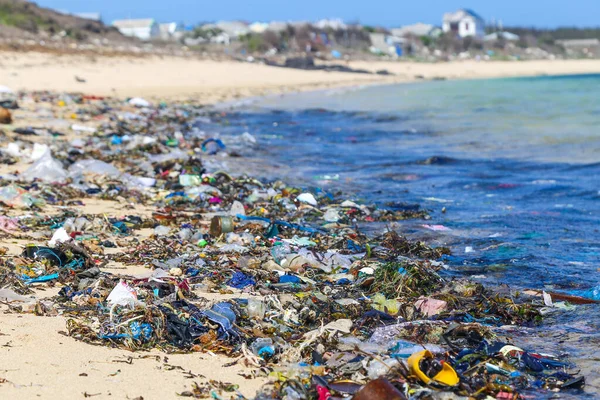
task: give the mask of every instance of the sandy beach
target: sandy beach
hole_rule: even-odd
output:
[[[192,98],[206,104],[256,96],[341,87],[413,81],[438,78],[457,79],[595,73],[600,72],[600,60],[571,60],[512,62],[478,62],[472,61],[432,64],[405,62],[350,62],[350,67],[374,71],[386,69],[394,76],[298,70],[232,61],[217,61],[177,58],[96,58],[36,53],[4,53],[0,59],[0,84],[15,90],[40,90],[82,92],[92,95],[124,97],[136,96],[166,100]],[[264,382],[264,378],[248,379],[239,374],[249,371],[239,365],[224,367],[232,359],[207,353],[169,354],[157,351],[135,353],[106,347],[92,346],[61,334],[65,329],[65,318],[14,314],[2,314],[0,322],[0,398],[80,399],[85,397],[123,399],[160,399],[177,398],[177,393],[190,389],[191,382],[203,380],[198,376],[237,384],[244,395],[252,397]],[[99,213],[108,211],[111,216],[123,216],[130,212],[131,204],[112,202],[109,209],[106,204],[90,203],[78,210],[83,213]],[[5,239],[2,244],[10,248],[10,255],[16,255],[27,240]],[[26,126],[26,121],[18,120],[24,111],[19,110],[14,113],[16,126]],[[38,298],[55,296],[56,290],[38,291]],[[113,274],[124,266],[112,264]],[[142,268],[132,268],[125,273],[137,273]]]
[[[42,53],[15,53],[2,53],[0,64],[0,83],[15,90],[44,90],[84,92],[88,94],[123,97],[142,96],[162,99],[193,98],[204,103],[211,103],[241,98],[309,90],[382,83],[405,82],[433,78],[459,79],[596,73],[600,71],[600,60],[552,60],[512,62],[494,61],[463,61],[429,64],[424,63],[383,61],[379,62],[353,61],[346,66],[373,72],[384,69],[394,74],[389,76],[290,69],[236,61],[216,61],[175,57],[110,57],[96,58],[88,56],[61,55]],[[77,82],[77,77],[86,82]]]

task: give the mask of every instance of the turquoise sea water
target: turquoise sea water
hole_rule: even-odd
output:
[[[375,86],[358,90],[307,93],[264,100],[261,104],[269,107],[291,110],[323,108],[332,111],[357,111],[383,114],[377,125],[379,130],[384,129],[408,131],[413,130],[427,134],[409,138],[412,144],[419,145],[448,154],[473,155],[495,159],[512,158],[527,161],[536,161],[578,163],[592,163],[600,161],[600,136],[597,128],[600,117],[600,75],[565,76],[459,81],[442,81],[386,86]],[[385,125],[385,115],[391,120]],[[435,141],[428,140],[433,134]]]
[[[600,75],[568,76],[461,81],[440,81],[299,94],[262,99],[246,105],[227,115],[227,124],[218,127],[225,134],[237,135],[246,131],[257,137],[260,148],[241,152],[244,156],[261,160],[258,172],[267,177],[281,176],[293,183],[332,190],[341,189],[351,197],[396,208],[420,206],[429,210],[432,218],[427,224],[447,226],[446,232],[433,231],[422,226],[425,221],[405,221],[393,227],[403,234],[427,240],[430,244],[450,246],[454,254],[445,260],[450,267],[449,274],[468,277],[490,284],[506,284],[512,287],[553,290],[592,297],[599,294],[600,280]],[[600,315],[598,306],[578,306],[575,311],[559,312],[548,317],[547,323],[534,332],[525,332],[519,340],[544,351],[557,353],[569,352],[588,377],[587,393],[592,399],[600,393],[599,344]]]
[[[477,276],[480,280],[508,283],[526,288],[552,288],[581,294],[599,285],[600,238],[597,231],[600,209],[600,75],[434,82],[372,87],[355,90],[307,93],[267,99],[243,108],[229,118],[229,129],[233,134],[243,129],[257,136],[262,146],[260,156],[278,167],[277,173],[307,185],[341,189],[365,200],[394,207],[418,204],[431,211],[432,224],[443,225],[452,230],[436,233],[421,227],[422,221],[408,221],[398,228],[402,233],[425,238],[434,244],[451,245],[455,256],[447,261],[456,265],[456,272]],[[317,179],[324,176],[336,179]]]

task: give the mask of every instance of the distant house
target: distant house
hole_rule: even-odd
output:
[[[343,30],[347,29],[347,25],[341,19],[337,18],[332,18],[334,19],[323,19],[315,22],[313,25],[318,28],[321,29]]]
[[[244,22],[240,21],[219,21],[214,25],[223,32],[227,34],[231,39],[236,39],[249,33],[250,31],[248,24]]]
[[[502,39],[508,42],[514,42],[519,41],[520,38],[519,35],[514,34],[506,31],[498,31],[500,32],[495,32],[484,36],[483,40],[487,42],[493,42]]]
[[[206,32],[210,32],[207,38],[212,43],[229,45],[232,41],[236,40],[240,37],[245,35],[250,32],[248,25],[242,22],[234,21],[220,21],[216,23],[205,24],[201,26],[201,29]]]
[[[416,24],[404,26],[403,27],[391,29],[392,36],[403,37],[411,36],[418,37],[439,37],[443,31],[440,28],[430,24],[416,23]]]
[[[269,25],[268,23],[258,22],[254,22],[248,26],[249,30],[254,33],[263,33],[268,29]]]
[[[238,39],[242,36],[246,35],[251,32],[248,24],[241,21],[219,21],[219,22],[202,25],[201,29],[208,32],[212,32],[207,39],[212,43],[229,45],[233,41]]]
[[[72,14],[75,16],[83,19],[95,21],[100,22],[102,21],[101,14],[96,12],[88,12],[84,13],[78,13]]]
[[[185,29],[183,24],[173,22],[169,23],[163,23],[159,25],[160,39],[168,41],[175,41],[180,39],[183,35]]]
[[[160,28],[158,23],[153,19],[128,19],[124,20],[115,20],[112,25],[118,29],[123,35],[138,38],[142,40],[151,40],[160,37]]]
[[[485,31],[485,22],[483,18],[471,10],[465,9],[460,9],[459,11],[444,14],[442,28],[444,33],[452,33],[462,38],[467,37],[483,38]]]
[[[402,48],[404,43],[404,39],[391,35],[384,33],[376,33],[369,33],[369,36],[371,44],[370,51],[375,54],[397,56],[401,56],[403,52]]]

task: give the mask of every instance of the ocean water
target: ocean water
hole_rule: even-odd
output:
[[[451,246],[454,256],[447,261],[454,265],[457,272],[528,288],[552,288],[568,291],[587,290],[600,284],[600,234],[600,87],[600,75],[570,76],[461,81],[442,81],[370,87],[346,91],[316,92],[261,99],[228,115],[223,131],[232,135],[248,132],[257,137],[260,147],[242,154],[266,161],[275,175],[310,186],[341,190],[363,200],[393,207],[416,203],[430,211],[432,219],[426,223],[447,226],[448,231],[434,232],[422,227],[423,221],[410,221],[400,224],[399,230],[407,235],[425,238],[433,244]]]
[[[417,204],[431,212],[431,221],[409,220],[393,226],[402,234],[452,248],[453,255],[446,259],[451,274],[469,277],[488,284],[506,284],[518,288],[544,289],[591,296],[600,282],[600,75],[566,76],[460,81],[438,81],[299,94],[262,99],[239,107],[217,123],[224,136],[248,132],[257,138],[259,147],[240,151],[248,160],[255,160],[253,172],[267,176],[281,176],[290,182],[330,190],[340,189],[350,197],[388,207],[404,207]],[[568,352],[587,376],[586,397],[595,398],[600,392],[600,315],[598,306],[578,306],[576,310],[551,315],[546,324],[521,339],[537,349],[557,353]],[[426,224],[446,226],[446,231],[433,231],[422,226]]]

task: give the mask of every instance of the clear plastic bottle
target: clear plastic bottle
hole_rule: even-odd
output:
[[[265,306],[264,302],[259,299],[249,298],[248,301],[247,311],[249,316],[252,318],[256,318],[260,320],[264,319],[265,311]]]
[[[266,359],[272,357],[275,353],[275,347],[273,342],[271,338],[258,338],[252,343],[251,348],[252,352],[262,358]]]
[[[271,250],[271,254],[275,261],[276,262],[281,265],[281,262],[285,259],[286,255],[290,254],[291,250],[288,244],[281,242],[275,242]]]

